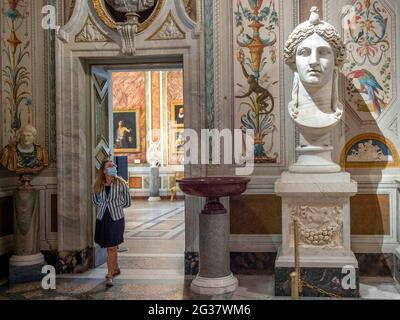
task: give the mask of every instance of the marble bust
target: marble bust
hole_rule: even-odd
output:
[[[291,171],[307,172],[313,166],[317,165],[326,166],[320,170],[334,172],[340,171],[340,167],[331,162],[330,132],[339,123],[343,114],[343,107],[338,100],[337,93],[337,87],[338,73],[346,58],[345,46],[341,39],[339,34],[333,26],[320,19],[317,7],[312,7],[310,19],[296,27],[285,44],[284,59],[294,72],[294,81],[292,93],[292,100],[289,104],[289,113],[299,130],[301,135],[299,152],[314,160],[301,168],[294,166]],[[304,157],[300,161],[305,161]]]
[[[337,84],[338,70],[344,63],[346,56],[345,46],[335,28],[326,22],[319,19],[318,9],[314,6],[311,10],[311,15],[309,20],[301,24],[293,31],[285,45],[285,62],[291,67],[295,74],[292,96],[292,100],[289,106],[289,113],[297,125],[313,128],[319,128],[331,125],[337,123],[342,115],[342,107],[337,98]]]
[[[121,12],[139,12],[144,11],[150,8],[154,5],[155,1],[156,0],[106,0],[107,3],[115,10]]]
[[[46,150],[39,145],[35,143],[37,131],[33,126],[29,124],[19,130],[17,142],[7,145],[0,154],[0,164],[10,171],[22,174],[35,174],[40,172],[44,167],[48,166],[48,155]]]

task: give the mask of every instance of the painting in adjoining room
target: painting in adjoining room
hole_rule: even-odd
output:
[[[376,0],[358,0],[354,2],[353,6],[349,6],[342,19],[343,23],[343,34],[348,54],[346,62],[343,68],[343,72],[345,79],[343,87],[344,91],[344,101],[349,108],[362,121],[378,119],[383,112],[388,108],[395,99],[394,84],[394,60],[393,47],[394,24],[391,9],[384,4],[384,1]]]
[[[279,9],[280,1],[272,0],[257,1],[239,0],[233,4],[233,24],[234,46],[233,50],[235,98],[234,105],[235,128],[240,128],[244,133],[248,130],[254,130],[255,146],[254,144],[255,163],[275,164],[280,162],[281,147],[280,140],[280,89],[279,84],[280,62],[280,52]]]
[[[380,135],[372,133],[367,133],[355,137],[348,142],[342,153],[341,162],[342,167],[351,168],[374,168],[397,167],[399,166],[399,156],[393,144],[387,139]]]
[[[171,103],[171,121],[173,126],[182,128],[183,126],[184,128],[184,120],[185,122],[184,115],[185,115],[184,110],[184,106],[183,101],[175,101]]]
[[[114,112],[113,116],[114,134],[114,151],[117,153],[140,152],[139,120],[139,112],[135,110],[128,111]]]

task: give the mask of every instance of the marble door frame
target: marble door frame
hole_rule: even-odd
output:
[[[202,47],[201,21],[194,22],[188,17],[181,1],[177,0],[166,2],[156,20],[144,31],[137,36],[137,54],[133,57],[125,57],[120,51],[121,40],[117,32],[107,27],[96,14],[91,4],[85,0],[77,0],[75,8],[70,21],[59,30],[56,45],[57,95],[57,150],[58,206],[58,251],[78,251],[93,247],[93,227],[94,214],[91,202],[91,188],[94,171],[91,167],[92,147],[92,139],[90,95],[90,63],[106,64],[115,63],[127,65],[142,60],[151,59],[162,61],[164,57],[178,56],[182,58],[184,74],[184,86],[187,128],[191,128],[199,132],[205,126],[203,66],[204,59]],[[201,207],[200,201],[187,198],[186,203],[186,251],[197,251],[198,243],[197,237],[198,213]],[[163,40],[149,40],[162,31],[162,26],[167,20],[172,13],[174,23],[185,36]],[[204,167],[197,165],[185,166],[185,175],[196,176],[204,174]]]

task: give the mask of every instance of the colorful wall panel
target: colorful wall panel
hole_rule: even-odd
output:
[[[17,132],[22,126],[28,123],[34,124],[34,113],[32,99],[32,84],[31,80],[33,60],[32,47],[32,31],[30,27],[32,20],[31,2],[27,0],[17,0],[13,1],[3,1],[1,11],[2,16],[1,19],[2,24],[1,29],[1,72],[3,117],[2,130],[3,143],[4,145],[14,140]]]
[[[391,106],[396,96],[395,69],[395,23],[394,14],[384,1],[374,0],[355,0],[353,6],[349,7],[342,18],[344,38],[348,54],[347,60],[343,70],[345,78],[344,91],[344,101],[357,119],[362,122],[377,120]]]
[[[234,115],[235,127],[244,130],[254,130],[255,138],[255,159],[256,163],[275,164],[282,162],[282,152],[280,142],[280,123],[281,119],[280,114],[280,58],[279,1],[275,0],[238,0],[233,7],[233,25],[234,89],[235,96],[234,103]]]

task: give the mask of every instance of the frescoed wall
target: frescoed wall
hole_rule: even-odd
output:
[[[255,140],[255,159],[256,163],[275,164],[281,162],[280,137],[280,107],[279,76],[280,72],[279,21],[279,1],[273,0],[238,0],[233,7],[234,23],[233,29],[234,71],[234,91],[235,95],[234,108],[235,127],[244,130],[254,130]]]
[[[343,18],[344,39],[348,54],[347,60],[343,70],[344,75],[346,79],[344,89],[344,100],[346,104],[361,121],[367,121],[371,119],[379,119],[382,113],[390,107],[396,95],[394,68],[394,54],[395,46],[393,30],[394,26],[393,14],[383,1],[377,0],[356,0],[354,4],[347,9]]]
[[[2,95],[3,107],[6,111],[4,115],[2,133],[4,142],[8,143],[15,140],[16,132],[24,125],[28,123],[33,124],[34,116],[32,98],[32,84],[31,80],[32,52],[31,31],[28,26],[32,23],[31,17],[32,11],[30,5],[30,1],[22,0],[9,1],[8,4],[2,7],[2,29],[1,33],[2,81]]]

